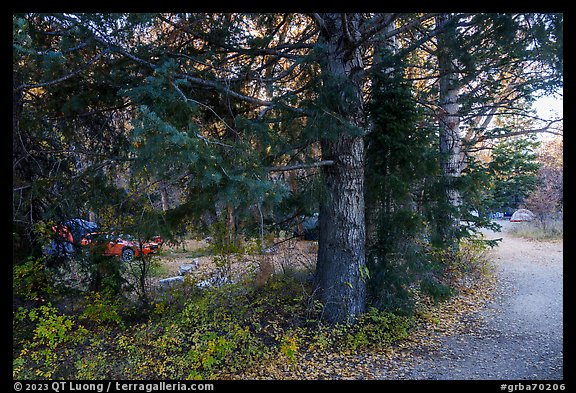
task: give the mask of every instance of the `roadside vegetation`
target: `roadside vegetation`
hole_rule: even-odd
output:
[[[545,219],[544,221],[536,220],[528,222],[522,222],[516,223],[508,230],[514,235],[538,241],[548,241],[563,240],[563,220],[557,218],[555,219]]]

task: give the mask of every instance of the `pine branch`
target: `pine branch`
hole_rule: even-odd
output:
[[[114,111],[127,108],[133,105],[129,102],[125,102],[119,105],[96,110],[88,111],[81,113],[69,115],[62,115],[47,117],[47,120],[56,120],[70,118],[78,117],[79,118],[84,117],[88,117],[97,114]]]
[[[281,106],[284,109],[300,114],[307,115],[307,111],[300,108],[293,107],[279,102],[267,101],[239,93],[220,83],[195,77],[187,74],[179,73],[174,75],[175,77],[184,79],[197,85],[215,89],[235,98],[255,105],[258,107],[277,107]],[[132,54],[124,49],[115,45],[116,51],[132,60],[153,70],[158,69],[157,65]],[[108,45],[106,41],[98,37],[93,37],[99,42],[103,44]]]
[[[170,82],[172,86],[179,94],[183,99],[186,102],[192,102],[205,108],[212,112],[227,128],[236,134],[238,134],[238,131],[233,128],[209,106],[191,98],[186,97],[184,93],[178,87],[174,82],[170,81]]]

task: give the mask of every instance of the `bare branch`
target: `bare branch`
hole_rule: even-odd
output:
[[[260,99],[244,95],[245,94],[238,93],[218,83],[191,76],[187,74],[176,74],[177,77],[183,78],[193,83],[225,92],[226,94],[238,99],[254,104],[257,106],[275,106],[274,102],[261,100]],[[296,111],[301,112],[298,108],[291,108]]]
[[[56,84],[62,82],[71,78],[77,75],[93,64],[101,58],[104,54],[108,53],[109,49],[105,49],[88,62],[71,73],[60,78],[50,81],[33,84],[23,84],[17,87],[16,90],[32,89],[33,88],[44,87]]]
[[[265,168],[270,172],[290,171],[291,170],[311,168],[319,167],[324,166],[330,166],[336,163],[332,160],[326,160],[312,163],[303,163],[286,166],[281,166],[271,167]]]
[[[223,119],[209,106],[191,98],[186,97],[185,95],[178,87],[175,83],[171,81],[172,86],[179,94],[184,100],[186,102],[190,101],[207,109],[213,113],[228,129],[237,134],[239,133],[233,128]]]
[[[321,30],[325,30],[326,26],[326,24],[323,18],[317,13],[312,13],[311,15],[313,19],[314,19]]]
[[[498,128],[490,130],[491,132],[497,131],[503,131],[502,133],[496,134],[491,133],[489,136],[485,134],[480,136],[475,140],[471,141],[467,141],[467,143],[476,143],[483,142],[489,140],[504,138],[515,136],[546,133],[558,136],[562,136],[563,132],[557,129],[550,127],[555,123],[563,121],[561,119],[549,121],[544,127],[533,129],[514,131],[510,131],[504,128]]]

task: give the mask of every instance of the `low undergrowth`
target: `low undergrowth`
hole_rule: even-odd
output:
[[[191,283],[161,301],[155,302],[145,318],[128,324],[129,310],[105,295],[93,293],[85,297],[75,314],[67,315],[50,303],[15,310],[13,328],[15,343],[13,357],[13,378],[18,379],[205,379],[230,378],[264,362],[295,364],[299,358],[309,352],[326,351],[347,352],[386,346],[407,337],[412,322],[411,318],[371,309],[360,317],[357,324],[330,326],[321,321],[322,305],[313,299],[310,285],[297,280],[288,275],[278,275],[261,289],[245,284],[230,284],[217,288],[199,290]]]
[[[365,352],[380,353],[410,338],[422,325],[430,323],[428,308],[439,306],[436,302],[422,302],[416,313],[407,315],[381,310],[371,307],[352,324],[329,325],[322,320],[323,305],[316,299],[310,280],[302,278],[307,275],[288,271],[273,276],[266,285],[259,287],[249,281],[202,289],[188,276],[184,284],[158,296],[142,308],[112,292],[88,292],[64,302],[58,297],[37,261],[31,260],[14,271],[14,296],[21,301],[14,305],[13,330],[13,379],[209,379],[262,378],[273,376],[284,376],[287,369],[305,373],[298,365],[317,363],[338,357],[343,358]],[[463,248],[462,266],[452,266],[449,283],[457,288],[456,281],[462,282],[462,277],[470,277],[485,267],[478,262],[474,243]],[[467,289],[461,286],[459,291],[462,295]]]

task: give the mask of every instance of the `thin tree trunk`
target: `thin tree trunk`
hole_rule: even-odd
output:
[[[324,317],[331,322],[349,322],[365,310],[365,234],[364,191],[364,146],[363,137],[350,135],[343,131],[337,137],[321,139],[322,159],[334,161],[334,165],[322,167],[326,190],[325,195],[320,204],[319,250],[316,271],[316,287],[325,306]],[[337,101],[337,107],[328,108],[355,126],[364,128],[364,114],[362,106],[360,85],[354,74],[364,68],[359,50],[351,45],[358,30],[360,14],[325,14],[320,16],[323,22],[319,42],[326,52],[321,63],[324,87],[332,89],[332,94],[341,94]]]
[[[235,226],[234,207],[231,205],[227,205],[227,209],[226,228],[228,239],[229,244],[236,244],[236,237],[235,230],[236,232]]]
[[[292,192],[295,197],[298,193],[299,195],[299,190],[296,178],[296,174],[291,172],[287,172],[286,178],[290,186]],[[296,221],[297,233],[299,236],[303,236],[304,232],[302,222],[300,215],[301,208],[298,208],[296,212],[295,221]]]
[[[159,184],[159,189],[161,197],[162,209],[165,212],[169,210],[170,209],[169,198],[167,187],[167,185],[164,181],[160,181]]]

